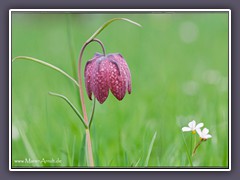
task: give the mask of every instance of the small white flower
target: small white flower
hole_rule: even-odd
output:
[[[207,128],[204,128],[201,132],[201,129],[198,129],[196,130],[202,140],[206,140],[212,137],[209,133],[208,135],[209,131]]]
[[[188,131],[192,131],[193,134],[195,134],[197,130],[201,128],[201,126],[202,128],[204,124],[202,123],[200,123],[196,125],[196,123],[194,119],[193,121],[189,122],[188,126],[190,127],[183,127],[182,130],[184,132]]]

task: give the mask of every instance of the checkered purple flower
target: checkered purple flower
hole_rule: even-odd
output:
[[[129,68],[126,62],[120,53],[116,53],[105,55],[105,56],[98,53],[96,53],[92,59],[88,61],[85,67],[84,75],[86,88],[89,99],[92,100],[92,92],[96,98],[101,104],[107,99],[109,92],[110,89],[112,93],[119,101],[123,99],[126,93],[127,90],[130,95],[131,91],[131,76]]]

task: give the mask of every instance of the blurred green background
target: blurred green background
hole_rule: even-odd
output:
[[[203,122],[210,131],[212,138],[201,144],[192,160],[194,167],[228,167],[228,161],[228,13],[160,13],[126,14],[100,14],[34,13],[12,12],[12,58],[19,55],[29,56],[46,61],[62,69],[76,78],[76,66],[80,50],[85,41],[105,22],[112,18],[119,17],[128,18],[141,24],[143,29],[124,21],[115,22],[109,26],[97,37],[104,43],[107,53],[120,52],[128,63],[132,77],[132,95],[126,95],[122,101],[118,101],[111,93],[105,103],[101,105],[97,102],[95,114],[91,132],[95,165],[99,167],[128,167],[132,166],[167,167],[181,167],[190,166],[184,143],[185,138],[189,152],[191,145],[191,133],[182,133],[180,129],[194,119],[199,123]],[[86,161],[84,157],[84,129],[80,121],[69,106],[61,99],[48,95],[49,91],[62,94],[69,98],[81,112],[77,87],[69,79],[47,67],[28,61],[15,61],[12,65],[12,166],[46,166],[50,167],[61,166],[68,167],[86,166]],[[101,48],[95,42],[87,47],[83,57],[83,63],[92,58],[95,52],[101,52]],[[46,162],[42,163],[25,163],[26,158],[45,160],[60,159],[61,163]],[[157,132],[148,163],[146,161],[151,141],[155,132]],[[89,114],[93,103],[88,99],[84,86],[85,99]]]

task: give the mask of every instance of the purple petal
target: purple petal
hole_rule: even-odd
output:
[[[119,54],[114,54],[114,59],[119,63],[120,67],[124,68],[123,69],[123,72],[126,74],[127,78],[127,86],[128,92],[130,95],[132,87],[131,86],[131,75],[128,65],[122,55],[118,53]]]
[[[87,93],[90,100],[92,100],[92,91],[91,86],[92,80],[93,70],[96,63],[95,63],[98,58],[102,56],[98,53],[96,53],[92,59],[87,62],[85,68],[84,72],[85,84]]]
[[[109,85],[110,89],[113,94],[118,100],[122,100],[124,97],[126,93],[127,87],[127,76],[125,72],[124,71],[123,67],[119,64],[117,60],[115,60],[115,56],[113,55],[109,55],[107,58],[110,63],[109,70]]]
[[[105,60],[105,57],[102,57],[96,61],[96,64],[94,70],[93,68],[93,73],[91,85],[91,90],[92,88],[93,93],[96,98],[101,104],[107,99],[109,92],[109,86],[108,84],[109,80],[108,80],[109,75],[108,74],[109,62]]]
[[[122,100],[124,97],[126,93],[127,90],[130,95],[131,91],[131,76],[128,65],[127,64],[123,57],[119,54],[110,54],[106,56],[104,56],[98,53],[96,53],[93,58],[89,61],[87,63],[85,67],[84,75],[85,79],[85,83],[87,92],[89,98],[92,99],[92,93],[93,93],[97,100],[102,104],[107,98],[109,93],[109,88],[113,94],[118,100]]]

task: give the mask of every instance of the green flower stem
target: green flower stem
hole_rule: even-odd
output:
[[[13,57],[12,62],[13,62],[17,60],[27,60],[31,61],[36,62],[43,65],[48,67],[62,74],[68,78],[75,83],[75,86],[76,84],[79,88],[79,85],[77,81],[64,71],[61,69],[51,64],[35,58],[26,56],[18,56],[14,58]]]
[[[79,117],[83,123],[85,127],[86,132],[86,136],[87,150],[89,166],[93,167],[94,165],[93,157],[92,153],[91,140],[89,128],[91,125],[94,113],[95,105],[95,99],[94,99],[92,111],[89,123],[88,121],[84,99],[82,87],[81,66],[83,52],[87,45],[94,41],[99,43],[102,48],[104,56],[105,54],[105,50],[103,45],[100,40],[94,38],[103,31],[108,25],[117,20],[122,20],[127,21],[133,24],[141,27],[141,25],[137,23],[126,18],[113,18],[104,24],[86,41],[81,50],[80,53],[78,65],[78,82],[72,77],[61,69],[51,64],[38,59],[26,56],[18,56],[12,59],[12,63],[16,60],[27,60],[39,63],[53,69],[54,70],[59,72],[64,75],[75,83],[79,88],[80,99],[82,107],[83,115],[83,119],[81,115],[69,100],[64,96],[56,93],[52,93],[50,92],[51,95],[57,96],[64,99],[71,107]],[[70,38],[69,30],[68,28],[68,35]],[[155,136],[154,134],[154,138],[155,140]],[[74,64],[71,65],[74,66]]]
[[[97,42],[101,45],[103,52],[104,56],[105,54],[105,49],[103,44],[100,40],[96,39],[92,39],[91,41],[85,43],[82,48],[80,52],[78,67],[78,79],[79,87],[80,99],[82,107],[83,114],[84,116],[84,120],[87,125],[88,123],[88,119],[86,111],[86,107],[85,105],[83,92],[82,83],[81,66],[82,59],[83,53],[85,49],[87,46],[88,45],[92,42]]]
[[[91,137],[89,129],[85,129],[86,137],[87,151],[86,151],[88,159],[87,158],[88,166],[93,167],[94,167],[94,163],[92,150]]]
[[[197,149],[203,141],[203,139],[201,139],[195,147],[193,151],[192,156],[194,156],[196,152]]]
[[[82,105],[83,114],[84,114],[85,123],[88,123],[86,109],[84,101],[83,93],[81,85],[82,83],[81,70],[81,66],[82,56],[85,49],[87,45],[94,41],[99,43],[101,45],[103,52],[104,56],[106,54],[105,51],[105,50],[103,43],[99,40],[94,38],[103,31],[108,25],[117,20],[122,20],[127,21],[131,23],[140,27],[141,27],[141,25],[133,21],[126,18],[114,18],[112,19],[111,19],[102,25],[90,38],[86,41],[81,50],[79,58],[78,69],[78,74],[79,88],[80,98]]]
[[[197,142],[196,137],[197,137],[195,133],[194,136],[195,137],[194,140],[195,138],[194,143],[194,147],[195,147]]]
[[[190,153],[191,153],[193,146],[193,134],[191,134],[191,144]]]
[[[83,90],[82,85],[81,65],[83,53],[88,44],[89,44],[94,41],[99,43],[101,46],[104,54],[105,56],[105,50],[104,46],[100,40],[96,39],[92,39],[91,41],[85,43],[82,48],[80,52],[79,60],[78,65],[78,76],[79,90],[80,98],[82,109],[83,114],[84,118],[84,122],[85,124],[89,124],[88,118],[87,115],[86,108],[84,100]],[[90,167],[94,167],[94,163],[92,149],[91,141],[90,132],[88,128],[86,128],[86,136],[87,152],[89,165]],[[93,105],[95,106],[95,102]],[[92,122],[92,121],[93,120],[89,121]]]
[[[187,156],[191,167],[192,166],[193,168],[193,165],[192,160],[188,151],[188,150],[185,138],[184,137],[183,132],[182,135],[185,147],[185,152],[186,150]]]
[[[78,64],[78,77],[79,91],[82,108],[84,119],[85,124],[87,124],[91,125],[93,116],[94,114],[95,103],[93,104],[93,108],[92,115],[90,121],[90,123],[88,120],[85,103],[84,102],[84,98],[82,86],[82,82],[81,67],[83,53],[88,44],[89,44],[94,41],[99,43],[101,45],[103,52],[104,56],[105,54],[105,50],[104,46],[100,40],[96,39],[95,39],[97,35],[101,33],[108,25],[117,20],[122,20],[127,21],[131,23],[141,27],[142,26],[135,22],[125,18],[114,18],[108,21],[99,28],[84,44],[80,52],[80,54]],[[94,167],[94,163],[92,151],[91,140],[90,133],[89,129],[86,129],[86,137],[88,160],[90,166],[93,167]]]
[[[93,104],[90,118],[88,127],[89,127],[90,130],[91,126],[94,114],[95,109],[95,105],[96,99],[94,96],[93,100]]]
[[[82,116],[75,107],[70,101],[67,97],[63,96],[63,95],[52,92],[49,92],[50,95],[58,97],[64,99],[70,106],[74,111],[81,121],[86,129],[88,128],[88,127],[87,123],[86,125]]]

